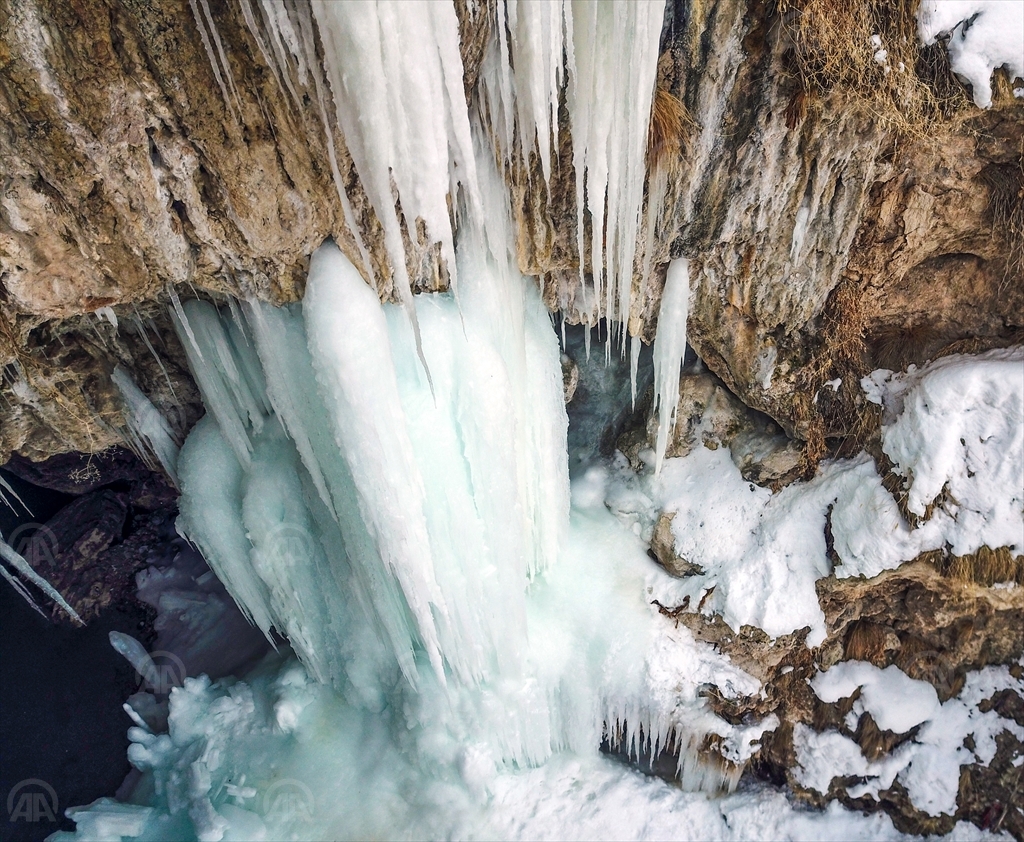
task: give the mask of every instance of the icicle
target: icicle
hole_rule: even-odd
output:
[[[4,566],[0,565],[0,574],[26,602],[29,606],[45,619],[49,620],[50,618],[36,602],[21,582],[10,573]]]
[[[145,441],[146,448],[156,456],[164,470],[176,486],[177,476],[176,467],[178,452],[178,446],[174,439],[174,435],[169,424],[162,414],[139,388],[129,374],[119,366],[115,366],[111,378],[121,394],[127,410],[127,420],[130,430]]]
[[[5,491],[13,496],[31,517],[33,514],[27,505],[8,482],[0,475],[0,499],[14,514],[16,511],[4,492]]]
[[[186,317],[180,300],[173,286],[167,288],[173,309],[172,316],[176,328],[180,327],[186,336],[191,347],[201,360],[202,358],[202,352],[197,342],[191,327]],[[182,339],[183,346],[185,346],[184,340]]]
[[[140,318],[136,310],[132,320],[143,342],[158,366],[169,389],[172,398],[177,399],[177,395],[172,382],[166,369],[163,362],[150,341],[145,327]]]
[[[443,684],[445,680],[437,623],[448,623],[448,608],[435,580],[423,504],[424,489],[404,426],[398,421],[402,413],[394,372],[389,368],[390,342],[380,302],[340,251],[331,246],[318,249],[311,262],[303,308],[314,366],[323,389],[337,444],[350,468],[369,526],[385,563],[399,581],[437,680]],[[337,330],[335,314],[344,312],[361,326],[358,333]],[[378,421],[382,418],[396,419],[385,442]]]
[[[640,353],[642,348],[642,342],[639,337],[629,336],[630,363],[630,375],[631,407],[634,411],[636,407],[637,387],[637,379]]]
[[[512,32],[510,63],[514,70],[516,111],[522,146],[521,153],[526,163],[535,148],[540,158],[545,181],[550,182],[552,145],[557,150],[559,97],[564,85],[563,72],[566,29],[571,38],[570,4],[562,2],[521,2],[510,0],[506,5],[508,29]],[[504,20],[497,23],[503,30]]]
[[[339,122],[363,186],[384,229],[385,246],[392,264],[396,291],[406,310],[416,338],[417,351],[429,379],[413,302],[401,225],[396,212],[392,184],[397,190],[407,232],[414,237],[418,220],[422,219],[430,236],[438,239],[454,292],[458,287],[453,234],[447,198],[456,199],[458,186],[464,187],[471,207],[479,207],[479,195],[464,91],[457,18],[453,6],[443,3],[406,4],[381,0],[376,3],[315,3],[313,8],[325,46],[325,57]]]
[[[573,43],[574,65],[569,88],[569,103],[577,184],[577,240],[581,261],[582,284],[584,244],[583,235],[584,209],[589,210],[593,229],[591,248],[596,302],[609,320],[625,322],[629,317],[633,264],[642,205],[647,140],[664,8],[663,0],[645,3],[573,3]]]
[[[5,541],[0,538],[0,557],[26,579],[37,587],[67,613],[77,625],[85,625],[80,617],[53,586],[35,571],[27,561]],[[26,594],[25,590],[16,588],[24,597]],[[4,576],[10,581],[12,577],[8,574]],[[29,599],[30,604],[35,605],[34,601]]]
[[[641,289],[646,289],[651,273],[656,237],[657,226],[660,220],[668,190],[669,176],[667,166],[663,163],[658,163],[651,174],[648,184],[648,192],[646,230],[644,241],[644,257],[641,281]]]
[[[674,429],[676,412],[679,396],[679,380],[681,367],[686,349],[686,333],[689,298],[689,279],[688,260],[680,257],[669,264],[665,286],[659,311],[658,330],[654,345],[655,387],[654,407],[659,416],[659,423],[656,450],[656,475],[660,473],[669,439]]]
[[[238,111],[232,99],[237,100],[237,93],[227,60],[215,26],[212,19],[206,0],[199,0],[209,21],[217,47],[215,52],[205,25],[203,21],[203,17],[196,0],[189,0],[189,4],[216,80],[221,90],[223,100],[233,120],[237,122],[239,118]],[[221,71],[221,62],[223,62],[230,86],[230,93]]]
[[[342,206],[345,222],[357,245],[367,281],[373,282],[375,278],[369,254],[362,237],[361,230],[355,219],[355,215],[340,173],[332,128],[328,120],[324,87],[320,72],[311,69],[316,95],[318,108],[324,132],[333,181]],[[319,68],[315,50],[313,26],[310,10],[304,5],[296,6],[300,30],[300,35],[296,36],[290,25],[285,29],[288,18],[279,14],[274,19],[276,24],[272,31],[276,34],[289,33],[300,42],[292,45],[293,55],[299,55],[298,47],[300,44],[305,54],[305,62],[312,68]],[[300,58],[300,76],[305,65]],[[296,93],[296,101],[301,105]],[[272,0],[263,0],[264,4]]]
[[[171,313],[174,326],[178,334],[207,409],[214,415],[240,463],[248,469],[252,450],[248,426],[261,427],[260,400],[253,396],[251,388],[236,363],[232,345],[215,309],[208,302],[195,301],[188,304],[188,312],[178,303]]]
[[[239,0],[240,6],[246,25],[253,37],[264,61],[271,71],[278,87],[285,90],[285,86],[282,82],[282,73],[287,82],[294,102],[298,100],[297,94],[292,87],[287,65],[282,61],[283,57],[276,52],[277,45],[275,43],[275,55],[271,56],[264,41],[251,4],[251,0]],[[272,39],[276,38],[276,31],[272,31]]]
[[[118,327],[118,319],[115,313],[111,307],[102,307],[94,311],[96,315],[109,322],[116,330]]]
[[[108,635],[111,646],[129,662],[139,676],[150,682],[151,686],[157,686],[158,673],[156,665],[144,646],[135,638],[128,634],[112,630]]]

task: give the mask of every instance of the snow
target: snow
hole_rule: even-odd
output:
[[[960,766],[971,763],[991,764],[996,752],[996,736],[1007,730],[1019,740],[1024,739],[1024,727],[991,711],[981,712],[978,705],[1002,689],[1024,692],[1024,680],[1012,677],[1008,666],[991,666],[968,674],[960,695],[940,704],[932,685],[910,679],[893,665],[883,670],[863,662],[843,662],[815,676],[810,685],[821,700],[831,703],[852,696],[857,688],[862,688],[848,727],[853,730],[860,715],[867,711],[880,728],[903,734],[920,725],[919,730],[887,756],[875,761],[866,760],[855,741],[834,730],[818,734],[803,724],[795,725],[794,742],[797,752],[796,779],[803,785],[826,794],[834,777],[859,776],[866,780],[848,790],[853,799],[867,795],[876,798],[898,780],[906,789],[912,805],[932,816],[956,813],[960,781]],[[974,749],[967,748],[965,741],[969,735],[974,741]]]
[[[836,665],[826,672],[818,674],[811,682],[812,688],[820,700],[830,703],[852,696],[857,687],[861,689],[859,700],[866,711],[871,714],[879,728],[897,733],[904,733],[933,717],[940,705],[935,689],[927,682],[910,679],[895,666],[879,669],[865,662],[847,661]]]
[[[923,0],[917,13],[919,39],[923,45],[930,45],[940,38],[948,38],[947,49],[953,71],[972,87],[974,100],[979,107],[988,108],[992,102],[991,76],[994,69],[1005,67],[1011,80],[1024,77],[1024,2],[1020,0]]]
[[[817,601],[815,582],[825,576],[870,578],[926,552],[948,546],[959,556],[983,547],[1009,547],[1016,556],[1024,552],[1024,352],[1020,349],[971,356],[950,356],[904,374],[876,371],[861,381],[869,398],[884,406],[882,447],[908,481],[910,510],[920,513],[944,490],[948,500],[915,527],[905,521],[869,456],[823,463],[813,480],[794,483],[774,494],[743,479],[728,449],[697,448],[685,457],[665,460],[660,476],[647,468],[637,476],[621,461],[609,471],[595,467],[591,493],[602,496],[623,523],[649,541],[659,511],[671,514],[676,553],[705,571],[656,590],[655,597],[664,605],[698,604],[705,595],[704,611],[718,613],[734,629],[753,624],[775,638],[807,627],[809,646],[824,639],[824,619]],[[825,524],[830,522],[833,548],[841,563],[834,566],[827,556]]]
[[[901,474],[908,478],[907,508],[922,517],[928,507],[944,493],[950,500],[943,513],[957,525],[946,533],[954,554],[963,555],[985,545],[996,547],[1009,546],[1018,555],[1024,552],[1024,349],[994,351],[975,357],[957,355],[943,358],[922,370],[889,379],[897,383],[892,400],[903,405],[898,418],[883,430],[883,448]]]

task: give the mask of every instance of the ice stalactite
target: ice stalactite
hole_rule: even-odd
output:
[[[284,631],[317,675],[340,678],[343,665],[322,662],[342,646],[312,639],[310,630],[337,615],[368,610],[410,683],[418,684],[417,652],[426,656],[441,684],[452,674],[462,685],[519,670],[518,642],[525,638],[524,592],[528,579],[551,566],[560,548],[569,503],[558,343],[534,285],[509,269],[504,227],[498,264],[480,228],[458,258],[467,275],[458,304],[452,296],[416,300],[434,392],[416,363],[415,339],[407,322],[384,307],[338,248],[328,244],[314,256],[302,312],[247,302],[243,321],[196,301],[185,305],[175,319],[213,423],[204,420],[181,454],[183,527],[206,549],[217,572],[262,628]],[[271,556],[274,524],[313,546],[344,546],[344,557],[318,560],[335,588],[310,585],[300,604],[274,603],[287,589]],[[302,476],[304,485],[269,507],[280,473]],[[248,535],[215,526],[225,518],[244,521]],[[241,517],[220,511],[231,499],[242,501]],[[307,511],[289,511],[287,500],[312,499]],[[289,631],[288,621],[309,610],[318,613]],[[489,199],[502,199],[501,188],[491,184]],[[480,611],[480,606],[503,604],[502,612]],[[204,499],[216,476],[216,499]],[[349,606],[342,605],[350,591],[361,596]],[[491,218],[505,214],[499,203]]]
[[[673,261],[668,268],[665,286],[659,312],[659,329],[654,345],[655,387],[655,406],[659,421],[656,448],[656,473],[660,474],[668,444],[676,422],[676,411],[679,400],[679,377],[686,350],[686,330],[690,289],[688,261],[683,257]]]
[[[648,133],[664,9],[664,0],[619,4],[555,2],[537,3],[510,1],[500,5],[496,39],[480,73],[484,106],[504,157],[519,154],[528,167],[531,152],[539,154],[545,179],[551,176],[551,157],[558,148],[558,108],[563,96],[568,107],[576,175],[579,255],[585,255],[583,218],[589,212],[595,226],[593,237],[595,282],[601,314],[621,323],[628,315],[630,284],[644,193]],[[607,259],[609,265],[606,285],[601,268]]]
[[[226,107],[233,120],[237,122],[240,112],[240,103],[232,72],[208,4],[206,0],[189,0],[189,4],[212,70],[222,95]]]
[[[573,75],[569,99],[577,189],[577,236],[582,275],[584,248],[584,208],[589,209],[593,228],[591,245],[595,295],[609,321],[625,324],[629,317],[634,259],[644,194],[647,142],[664,10],[664,3],[573,3]],[[650,208],[648,214],[657,214],[660,209]]]
[[[7,543],[0,538],[0,558],[25,579],[41,590],[48,598],[52,600],[78,625],[84,625],[79,615],[66,601],[63,597],[48,581],[37,573],[25,558]],[[44,614],[27,590],[7,569],[0,565],[0,573],[29,604],[41,614]]]
[[[506,12],[496,28],[498,35],[481,69],[481,92],[484,109],[501,155],[507,160],[517,153],[528,170],[531,152],[537,151],[545,179],[550,180],[552,155],[558,150],[558,107],[563,98],[567,104],[576,178],[577,240],[581,291],[586,295],[588,262],[590,266],[594,299],[584,304],[595,316],[608,319],[606,355],[617,341],[625,354],[625,328],[630,315],[634,268],[647,188],[647,241],[649,245],[667,194],[667,173],[661,168],[648,174],[648,137],[664,8],[662,0],[643,3],[510,2],[498,6]],[[650,245],[642,259],[644,279],[650,274]],[[592,227],[589,243],[585,235],[587,216]]]
[[[458,23],[453,4],[441,3],[409,4],[386,0],[364,3],[313,3],[313,9],[325,47],[325,61],[339,123],[362,183],[382,227],[396,289],[413,326],[419,357],[424,360],[406,260],[403,228],[414,240],[421,220],[430,238],[441,243],[441,257],[448,268],[452,288],[458,289],[450,199],[456,202],[461,186],[471,203],[479,204],[467,106],[465,100]],[[397,214],[393,189],[397,191],[402,217]]]
[[[127,371],[116,365],[111,375],[111,379],[121,394],[127,411],[125,438],[135,453],[151,468],[155,468],[151,455],[155,457],[173,483],[177,483],[176,467],[179,445],[167,420],[138,387]]]

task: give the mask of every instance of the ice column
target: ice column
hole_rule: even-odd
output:
[[[686,332],[689,297],[689,280],[688,259],[680,258],[670,262],[659,312],[658,329],[654,347],[655,387],[655,408],[658,412],[659,422],[656,449],[656,473],[660,473],[668,443],[676,422],[676,413],[679,396],[679,378],[686,347]]]

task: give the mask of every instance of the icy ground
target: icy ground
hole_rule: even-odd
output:
[[[411,711],[386,706],[376,712],[348,703],[343,695],[310,680],[302,666],[288,653],[270,657],[243,680],[190,679],[172,693],[169,734],[153,733],[142,723],[131,731],[130,759],[147,773],[129,805],[104,799],[72,815],[79,824],[78,836],[58,835],[56,839],[204,839],[243,840],[407,838],[596,839],[780,839],[807,840],[904,839],[885,815],[866,816],[832,804],[824,813],[802,807],[777,790],[755,784],[723,797],[685,791],[593,751],[559,751],[536,769],[497,765],[487,746],[454,740],[439,710],[412,711],[415,725],[405,726]],[[587,603],[624,614],[645,610],[645,584],[662,576],[646,556],[643,544],[613,519],[599,502],[575,500],[572,551],[537,599],[537,612],[554,625],[582,612],[589,623],[565,655],[582,655],[581,648],[607,646],[623,619],[584,610]],[[651,645],[650,669],[668,693],[712,681],[725,689],[752,692],[751,679],[671,622],[661,622]],[[962,823],[945,839],[999,839]],[[679,701],[693,704],[685,691]]]
[[[866,459],[827,464],[816,478],[773,495],[742,480],[726,449],[698,449],[684,459],[667,459],[661,477],[599,462],[573,482],[569,535],[559,561],[529,587],[527,605],[532,678],[521,684],[512,674],[485,687],[483,702],[471,690],[441,692],[422,663],[420,693],[404,691],[397,671],[373,708],[361,697],[314,682],[288,651],[271,657],[242,680],[191,679],[171,694],[168,734],[139,717],[129,758],[145,774],[129,805],[104,800],[74,813],[82,839],[202,839],[435,838],[581,839],[903,839],[885,815],[864,816],[833,804],[824,812],[809,810],[768,786],[749,784],[722,798],[678,788],[598,753],[596,745],[557,750],[535,765],[501,761],[501,742],[484,739],[498,725],[514,743],[548,720],[544,702],[530,699],[538,684],[578,698],[562,702],[564,712],[597,711],[587,692],[627,702],[615,712],[629,719],[629,699],[646,699],[645,717],[661,717],[683,735],[722,734],[727,755],[742,763],[772,720],[744,728],[730,726],[708,712],[699,695],[700,686],[714,683],[727,695],[758,693],[757,682],[653,610],[654,597],[668,606],[717,588],[705,605],[735,623],[753,621],[775,634],[822,623],[812,583],[830,570],[824,546],[824,521],[831,505],[841,575],[872,575],[942,540],[966,552],[989,540],[997,543],[1021,524],[1023,357],[1019,351],[949,358],[902,375],[878,371],[863,383],[868,396],[884,406],[883,446],[898,467],[919,466],[907,491],[926,503],[934,486],[956,488],[959,497],[915,530],[902,521]],[[859,706],[893,731],[924,725],[891,759],[868,763],[853,742],[837,733],[797,732],[798,780],[824,792],[835,775],[862,775],[865,793],[879,792],[899,777],[917,806],[933,815],[954,811],[960,764],[990,760],[996,732],[1016,725],[976,708],[1002,686],[1024,689],[1002,666],[972,674],[960,695],[940,705],[932,688],[894,669],[847,662],[815,677],[811,687],[826,702],[863,690]],[[647,557],[645,539],[658,509],[675,510],[676,549],[704,565],[705,575],[674,580]],[[731,782],[684,754],[682,776],[688,789]],[[948,839],[994,838],[972,826],[960,823]]]

